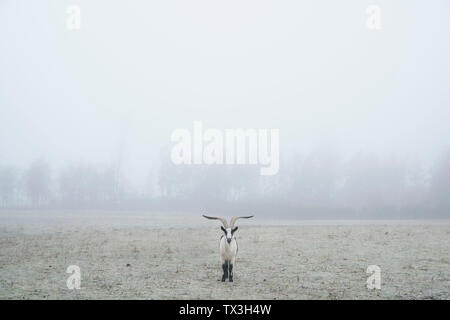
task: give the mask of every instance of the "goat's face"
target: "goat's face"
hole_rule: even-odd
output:
[[[238,228],[237,226],[232,229],[232,228],[225,228],[221,226],[221,229],[224,233],[226,237],[227,242],[230,243],[233,237],[235,232]]]

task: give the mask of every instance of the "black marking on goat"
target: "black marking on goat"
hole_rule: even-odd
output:
[[[223,283],[226,279],[227,277],[228,279],[228,262],[226,262],[222,265],[223,271],[222,281]]]
[[[229,264],[229,282],[233,282],[233,265],[230,261]]]

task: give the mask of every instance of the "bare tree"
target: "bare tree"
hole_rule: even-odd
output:
[[[14,200],[14,196],[16,184],[16,175],[14,170],[12,167],[2,166],[0,169],[0,207],[7,207],[11,205]]]
[[[450,148],[444,152],[433,168],[432,175],[431,185],[432,199],[436,207],[441,208],[450,208],[450,199],[449,195],[450,187]]]
[[[59,177],[59,188],[63,204],[73,207],[100,206],[113,205],[117,199],[117,188],[116,177],[114,169],[106,167],[97,167],[85,164],[78,164],[67,167],[63,170]]]
[[[50,190],[50,168],[47,162],[41,159],[33,162],[28,169],[25,174],[25,189],[29,199],[31,200],[33,207],[38,207],[49,200]]]

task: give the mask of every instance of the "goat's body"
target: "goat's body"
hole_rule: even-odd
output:
[[[230,242],[227,241],[227,237],[223,236],[220,239],[219,250],[220,248],[220,255],[223,271],[222,281],[224,281],[228,278],[231,283],[233,280],[233,268],[237,254],[238,250],[237,242],[234,236],[232,237]]]
[[[220,240],[220,245],[219,245],[221,261],[223,265],[223,263],[228,262],[234,264],[238,250],[237,242],[235,238],[233,237],[230,243],[228,243],[225,236],[222,236]]]

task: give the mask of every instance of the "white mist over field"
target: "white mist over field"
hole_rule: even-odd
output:
[[[217,1],[205,0],[123,1],[100,0],[0,0],[0,299],[450,299],[450,267],[450,0],[346,0],[271,0]],[[202,215],[226,218],[233,231],[221,230],[220,220],[207,220]],[[234,282],[222,282],[228,266]]]
[[[371,30],[366,26],[368,1],[232,1],[222,2],[200,1],[41,1],[5,0],[0,3],[0,196],[2,207],[150,208],[197,212],[201,208],[218,210],[264,211],[267,216],[354,218],[449,217],[450,159],[450,26],[448,1],[375,1],[380,8],[381,30]],[[201,121],[206,128],[280,129],[280,167],[277,175],[261,178],[258,165],[175,165],[170,161],[171,133],[177,129],[193,130],[194,121]],[[71,4],[80,8],[80,30],[69,30],[66,26]]]

